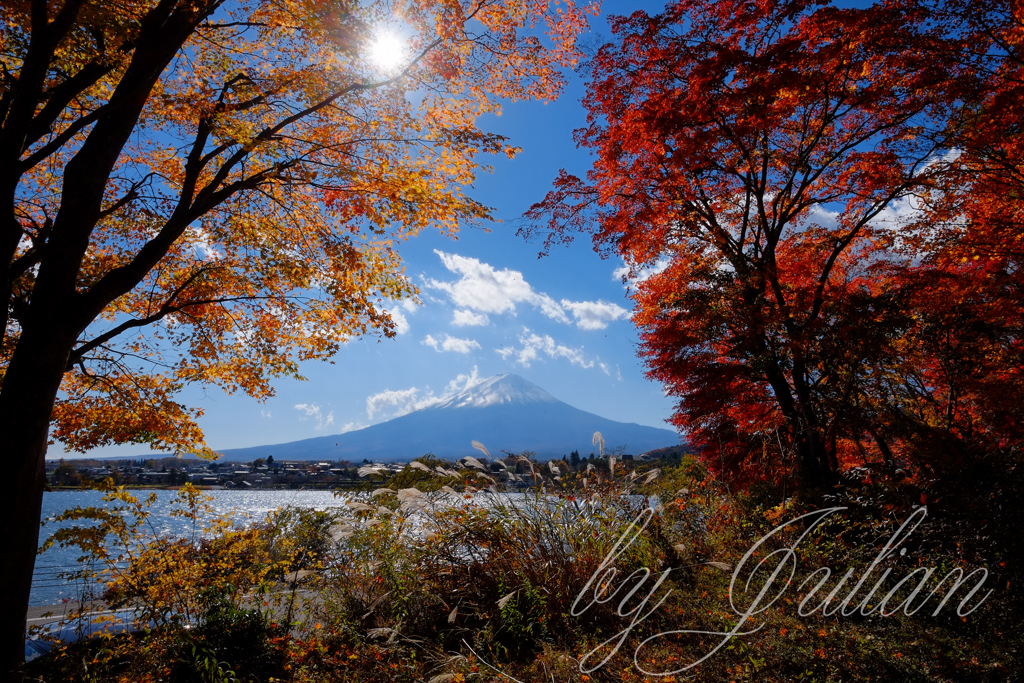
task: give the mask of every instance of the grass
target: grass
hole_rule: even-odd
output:
[[[799,583],[819,567],[831,567],[835,578],[851,568],[860,573],[913,509],[917,489],[851,479],[823,504],[848,508],[812,530],[800,544],[794,583],[778,601],[743,627],[757,633],[731,639],[698,666],[683,668],[710,653],[739,619],[728,602],[734,567],[751,546],[781,523],[822,506],[782,498],[781,490],[764,483],[744,492],[730,490],[689,457],[672,467],[634,463],[558,472],[528,462],[526,479],[540,486],[525,494],[502,491],[503,469],[486,461],[476,470],[429,459],[388,479],[374,478],[339,514],[286,508],[245,533],[207,516],[200,494],[183,488],[180,511],[208,531],[186,540],[155,540],[125,531],[111,548],[95,531],[61,538],[107,560],[129,552],[134,560],[126,568],[104,575],[109,598],[140,605],[155,628],[64,646],[27,667],[31,681],[521,681],[1011,681],[1021,649],[1019,570],[1013,559],[986,555],[1000,551],[1017,489],[1004,481],[1005,498],[991,504],[1006,516],[932,505],[932,515],[906,544],[911,552],[887,561],[894,581],[921,566],[934,566],[941,575],[957,567],[987,566],[995,593],[975,612],[961,619],[952,608],[933,616],[799,615]],[[143,504],[112,488],[106,494],[124,502],[122,515],[145,513]],[[761,548],[756,562],[791,542],[802,529],[792,528],[793,535]],[[986,536],[979,533],[978,515],[987,516]],[[733,588],[738,604],[750,597]],[[622,552],[607,563],[618,542]],[[638,532],[637,517],[650,521]]]

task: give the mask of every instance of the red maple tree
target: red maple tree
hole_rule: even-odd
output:
[[[597,158],[586,180],[562,172],[548,196],[529,210],[526,233],[547,232],[546,245],[571,240],[577,231],[592,231],[598,249],[621,256],[641,280],[633,290],[649,376],[662,382],[679,403],[672,421],[717,465],[736,466],[771,441],[796,454],[803,483],[811,488],[833,479],[851,453],[893,467],[908,433],[920,430],[924,415],[903,417],[903,432],[892,426],[917,381],[929,388],[926,365],[940,363],[935,346],[908,347],[909,340],[926,338],[916,308],[940,269],[922,262],[918,233],[907,227],[922,214],[922,198],[943,193],[956,156],[949,153],[964,135],[967,105],[977,106],[981,67],[988,62],[984,32],[961,21],[956,31],[928,5],[886,2],[869,8],[842,9],[811,1],[681,0],[654,17],[641,12],[612,21],[616,39],[593,56],[587,97],[588,127],[577,132],[577,143],[593,150]]]

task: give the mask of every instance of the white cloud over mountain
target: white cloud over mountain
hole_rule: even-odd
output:
[[[315,403],[309,404],[301,403],[295,405],[294,408],[305,413],[306,418],[314,418],[316,423],[315,430],[320,431],[334,423],[334,416],[333,411],[329,412],[326,416],[323,415],[321,407]]]
[[[443,340],[437,340],[431,335],[427,335],[421,343],[431,347],[436,351],[441,352],[453,352],[465,354],[475,349],[480,349],[481,347],[477,341],[470,339],[461,339],[446,334]]]
[[[540,359],[542,354],[552,358],[564,358],[573,364],[585,369],[594,367],[595,361],[586,359],[581,348],[572,348],[559,344],[549,335],[539,335],[524,327],[523,332],[518,338],[523,347],[519,348],[512,347],[496,349],[497,353],[507,360],[511,357],[514,361],[526,367],[530,367],[530,362]]]
[[[431,404],[428,397],[427,402],[422,403],[423,399],[419,396],[420,390],[415,387],[401,390],[386,390],[373,395],[367,398],[367,415],[371,419],[388,408],[392,407],[396,408],[395,415],[401,415]]]
[[[515,313],[517,304],[525,303],[540,309],[543,314],[561,322],[568,322],[566,315],[558,303],[546,294],[537,292],[525,281],[521,272],[508,269],[498,270],[476,259],[434,250],[449,271],[460,275],[460,280],[448,282],[431,279],[426,280],[427,286],[447,293],[453,303],[463,309],[488,314]]]
[[[373,420],[376,416],[386,415],[386,419],[390,419],[443,402],[456,394],[477,384],[481,381],[478,374],[478,370],[475,365],[469,374],[459,374],[449,382],[446,388],[440,395],[436,395],[429,387],[421,388],[415,387],[399,390],[386,390],[367,397],[366,402],[366,411],[368,419]]]
[[[515,315],[518,305],[525,304],[535,308],[548,318],[564,324],[572,324],[574,318],[579,329],[594,330],[605,329],[610,321],[628,318],[627,310],[615,304],[602,301],[572,301],[565,299],[558,302],[546,293],[536,291],[524,278],[521,272],[509,269],[497,270],[492,266],[477,259],[435,250],[446,268],[460,277],[456,281],[445,281],[429,278],[424,280],[426,287],[445,292],[456,307],[452,322],[456,326],[484,325],[490,321],[488,315],[505,314]]]

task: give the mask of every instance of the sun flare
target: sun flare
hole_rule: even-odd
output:
[[[390,70],[399,66],[402,62],[404,58],[404,42],[392,33],[383,33],[378,36],[372,46],[370,56],[374,64],[380,68],[386,70]]]

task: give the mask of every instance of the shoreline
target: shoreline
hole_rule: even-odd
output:
[[[39,625],[61,621],[67,614],[78,609],[82,604],[74,600],[55,604],[37,605],[29,605],[26,617],[26,626]],[[85,615],[96,616],[108,611],[106,603],[100,600],[91,600],[84,603],[86,610]]]

